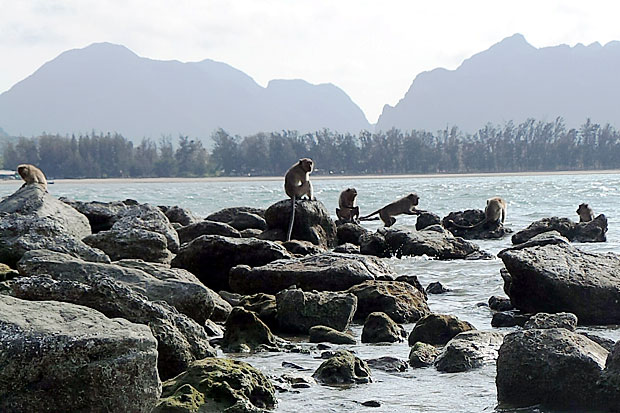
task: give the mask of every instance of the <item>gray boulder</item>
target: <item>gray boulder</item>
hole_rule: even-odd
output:
[[[360,240],[362,236],[369,233],[369,231],[360,225],[353,223],[345,223],[337,226],[337,241],[338,245],[349,243],[355,245],[360,245]]]
[[[459,320],[456,316],[441,314],[429,314],[418,321],[410,334],[408,340],[410,346],[418,342],[423,342],[429,344],[441,345],[445,344],[458,334],[465,331],[476,330],[469,322]]]
[[[361,254],[375,256],[381,258],[388,258],[392,256],[392,252],[389,247],[386,241],[383,233],[379,232],[372,233],[368,232],[369,233],[362,234],[359,239],[360,251]]]
[[[296,200],[295,215],[291,239],[303,240],[308,241],[325,248],[334,248],[337,244],[336,227],[324,205],[319,200]],[[287,234],[292,208],[291,199],[286,199],[278,202],[270,206],[265,212],[265,217],[268,231],[277,230]]]
[[[200,218],[192,213],[190,210],[174,205],[176,206],[159,206],[160,209],[166,216],[171,223],[178,223],[184,226],[186,226],[200,221]]]
[[[268,327],[252,312],[239,307],[234,307],[225,324],[225,330],[221,346],[224,351],[237,353],[254,351],[260,346],[273,349],[277,349],[284,344],[284,341],[273,335]]]
[[[481,367],[486,364],[493,363],[497,358],[499,349],[503,341],[503,337],[502,333],[472,330],[460,333],[450,340],[443,349],[436,359],[434,364],[438,371],[447,372],[462,372]]]
[[[295,254],[297,256],[314,255],[323,253],[327,252],[325,248],[315,245],[308,241],[292,240],[281,243],[291,254]]]
[[[616,412],[620,411],[620,341],[617,341],[609,353],[605,364],[605,368],[600,377],[598,384],[601,400],[600,404],[602,408],[611,411]]]
[[[432,226],[420,231],[412,231],[393,229],[382,229],[385,240],[391,253],[397,257],[406,256],[420,256],[424,255],[439,259],[451,259],[466,258],[470,259],[481,258],[491,258],[488,254],[483,251],[475,244],[459,237],[455,237],[447,231],[438,226]]]
[[[349,344],[353,345],[356,344],[355,338],[349,334],[338,331],[330,327],[325,326],[321,325],[317,325],[310,328],[308,332],[309,336],[309,341],[312,343],[317,343],[326,342],[336,344]]]
[[[0,294],[0,383],[0,411],[29,413],[90,411],[102,409],[112,411],[151,412],[162,392],[157,370],[157,344],[148,326],[135,324],[121,318],[110,319],[95,310],[76,305],[51,301],[30,302]]]
[[[529,318],[523,327],[526,329],[539,328],[537,329],[552,328],[564,328],[574,332],[577,326],[578,320],[574,314],[570,313],[560,313],[554,314],[542,313],[538,313]]]
[[[113,225],[123,214],[126,210],[138,204],[136,201],[132,200],[107,202],[93,201],[87,202],[71,200],[62,196],[59,200],[72,207],[87,217],[91,228],[92,234],[111,229]]]
[[[232,268],[230,272],[230,285],[233,291],[243,294],[252,294],[260,292],[274,294],[291,286],[295,285],[303,290],[332,291],[342,291],[368,280],[373,280],[377,278],[394,278],[395,274],[387,264],[375,258],[350,254],[326,253],[307,257],[275,261],[259,267],[250,268],[249,266],[242,265]]]
[[[211,214],[206,217],[207,220],[221,222],[225,223],[229,223],[234,220],[238,214],[248,213],[257,215],[263,218],[265,217],[265,210],[260,208],[248,207],[229,207],[218,211]]]
[[[82,239],[91,233],[90,226],[86,217],[71,207],[55,198],[47,192],[39,185],[28,185],[19,189],[14,193],[0,201],[0,262],[13,267],[26,251],[45,248],[96,262],[110,262],[109,257],[99,249],[93,248],[85,244]]]
[[[513,232],[511,229],[506,227],[500,223],[490,222],[471,228],[462,228],[476,225],[485,219],[485,211],[477,209],[471,209],[463,211],[452,212],[442,219],[442,225],[456,237],[461,237],[465,239],[500,239]]]
[[[390,373],[403,372],[407,370],[409,366],[406,361],[393,357],[387,356],[371,359],[365,360],[370,368],[384,371]]]
[[[267,229],[267,224],[263,216],[254,213],[242,211],[240,211],[234,215],[231,220],[226,223],[239,231],[242,231],[248,229],[258,229],[263,231]]]
[[[380,312],[373,312],[367,317],[363,327],[361,338],[362,343],[379,343],[386,342],[391,343],[403,341],[404,330],[390,318],[387,314]]]
[[[499,407],[508,406],[514,408],[538,405],[551,409],[592,410],[597,406],[597,382],[601,376],[608,353],[605,349],[584,336],[561,328],[559,329],[531,329],[519,331],[506,335],[498,353],[496,382]]]
[[[564,237],[571,241],[578,242],[606,242],[606,233],[608,228],[606,215],[601,214],[589,222],[575,222],[568,218],[561,218],[557,217],[545,218],[530,224],[527,228],[516,233],[512,237],[512,244],[520,244],[539,234],[550,231],[557,231]]]
[[[349,243],[339,245],[333,249],[333,252],[337,253],[352,254],[360,254],[360,246]]]
[[[416,322],[422,317],[430,313],[426,298],[421,291],[406,282],[394,281],[369,280],[348,289],[347,292],[354,294],[358,298],[357,310],[354,318],[361,320],[365,320],[368,315],[374,312],[382,312],[386,314],[393,320],[398,323],[403,323]]]
[[[318,383],[328,385],[334,385],[359,383],[367,383],[372,382],[370,370],[368,366],[365,362],[348,351],[344,350],[339,350],[331,357],[322,363],[312,376]]]
[[[171,263],[173,267],[183,268],[193,273],[207,286],[217,291],[222,290],[230,290],[229,277],[229,272],[232,267],[240,264],[244,264],[254,267],[258,267],[283,258],[291,258],[290,253],[282,246],[274,242],[249,238],[232,238],[215,235],[205,235],[197,238],[182,247]]]
[[[357,305],[357,298],[352,294],[340,292],[322,292],[314,291],[306,292],[296,288],[289,288],[276,294],[277,316],[280,331],[286,332],[307,334],[311,327],[318,325],[330,327],[340,331],[346,330],[353,318]]]
[[[205,220],[189,224],[177,230],[179,240],[181,244],[187,243],[203,235],[218,235],[235,238],[241,238],[240,232],[228,224],[214,221]]]
[[[213,312],[211,315],[210,320],[217,322],[222,322],[226,321],[232,310],[232,305],[223,298],[219,294],[215,293],[213,299],[214,297],[214,307]]]
[[[620,289],[620,256],[611,253],[603,254],[584,252],[570,245],[548,245],[536,247],[503,251],[498,254],[508,271],[500,273],[504,279],[504,290],[516,308],[527,313],[544,312],[548,313],[569,312],[577,316],[581,324],[611,324],[620,323],[620,307],[617,302]]]
[[[431,226],[436,225],[441,223],[441,219],[438,215],[431,212],[421,212],[417,217],[415,228],[419,231]]]
[[[439,354],[439,350],[433,345],[421,342],[416,342],[412,347],[409,354],[409,364],[414,368],[428,367],[433,365],[436,359]]]

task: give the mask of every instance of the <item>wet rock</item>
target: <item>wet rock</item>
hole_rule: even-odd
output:
[[[364,255],[368,255],[375,256],[381,258],[389,258],[392,254],[383,234],[378,232],[374,233],[369,232],[362,235],[359,240],[360,248],[360,253]]]
[[[157,370],[157,343],[147,326],[132,323],[122,318],[109,319],[99,312],[82,306],[51,301],[33,302],[0,295],[0,383],[0,412],[29,412],[91,411],[96,405],[110,411],[150,412],[162,392]]]
[[[242,361],[209,357],[192,363],[187,370],[178,376],[165,382],[163,386],[162,398],[152,413],[189,412],[258,413],[264,409],[273,410],[277,403],[274,387],[268,379],[257,369]]]
[[[536,235],[520,244],[518,244],[506,249],[509,250],[514,250],[521,249],[538,246],[553,245],[562,245],[569,244],[569,240],[561,235],[559,232],[553,230]]]
[[[151,301],[164,301],[173,306],[180,312],[194,319],[197,323],[202,324],[210,317],[214,309],[214,299],[215,293],[207,288],[192,274],[184,270],[174,269],[162,264],[147,263],[140,260],[123,260],[110,264],[89,262],[60,253],[46,250],[35,250],[25,254],[18,264],[18,268],[22,276],[30,276],[40,274],[44,274],[58,281],[74,281],[89,285],[91,280],[105,277],[109,277],[136,292],[143,295]]]
[[[186,369],[190,362],[202,358],[215,355],[215,351],[210,345],[203,327],[164,302],[151,302],[144,296],[135,292],[110,277],[104,276],[96,276],[88,278],[88,284],[67,280],[59,281],[43,276],[32,276],[30,277],[20,277],[10,282],[11,294],[19,298],[35,301],[51,300],[83,305],[97,310],[110,318],[124,318],[134,323],[144,324],[149,326],[153,335],[157,340],[157,361],[159,376],[164,379],[175,376]]]
[[[391,373],[399,372],[403,372],[408,369],[408,365],[406,361],[393,357],[385,356],[383,357],[365,360],[369,367]]]
[[[347,329],[357,308],[357,298],[353,294],[338,292],[319,292],[315,291],[305,292],[300,289],[290,288],[280,292],[276,296],[278,324],[281,331],[306,334],[311,327],[318,325],[330,327],[342,332]]]
[[[222,322],[226,321],[232,310],[232,306],[224,299],[218,294],[214,292],[213,298],[214,304],[214,308],[212,313],[209,319],[217,322]]]
[[[197,238],[182,247],[171,263],[172,267],[184,268],[196,275],[205,285],[216,290],[229,290],[229,270],[236,265],[245,264],[257,267],[279,259],[292,257],[284,247],[273,242],[249,238],[231,238],[214,235],[205,235]]]
[[[159,206],[160,209],[166,216],[171,223],[178,223],[185,226],[198,222],[202,219],[195,215],[189,210],[175,205],[176,206]]]
[[[260,320],[272,329],[278,329],[277,314],[276,296],[271,294],[257,293],[257,294],[246,296],[240,296],[240,298],[235,305],[242,307],[247,310],[256,313]]]
[[[606,242],[607,218],[602,213],[593,220],[588,222],[575,222],[568,218],[550,217],[534,222],[525,229],[518,232],[513,235],[512,240],[512,244],[520,244],[530,239],[536,235],[549,231],[557,231],[564,237],[571,241],[578,242]]]
[[[558,313],[554,314],[542,313],[534,314],[525,324],[523,328],[528,329],[536,328],[540,329],[551,328],[564,328],[572,331],[576,330],[578,319],[573,313]]]
[[[356,341],[354,337],[350,335],[336,330],[330,327],[320,325],[316,325],[309,329],[309,342],[314,343],[326,342],[336,344],[356,344]]]
[[[226,223],[233,221],[238,214],[248,213],[257,215],[264,218],[265,214],[265,210],[260,208],[248,207],[232,207],[228,208],[225,208],[209,215],[205,218],[208,220]]]
[[[476,225],[485,219],[485,214],[484,210],[473,209],[462,211],[449,213],[442,221],[442,225],[455,236],[467,239],[498,239],[502,238],[508,234],[513,232],[511,229],[504,226],[500,223],[492,223],[488,222],[473,228],[461,228],[458,226],[464,226],[466,227]]]
[[[530,317],[530,315],[526,315],[514,312],[515,311],[504,311],[502,312],[498,312],[493,314],[491,324],[494,327],[505,327],[524,326],[527,321]]]
[[[361,339],[362,343],[374,343],[387,342],[391,343],[403,341],[402,327],[396,324],[387,314],[380,312],[372,312],[366,319],[362,332]]]
[[[271,348],[276,349],[285,343],[283,340],[273,335],[268,327],[252,312],[239,307],[234,307],[225,324],[225,331],[221,344],[224,351],[237,353],[254,351],[261,345]]]
[[[374,400],[371,400],[363,402],[362,401],[361,405],[367,407],[381,407],[381,403],[378,401]]]
[[[441,314],[429,314],[420,319],[414,327],[408,338],[409,345],[412,345],[419,341],[429,344],[441,345],[445,344],[459,333],[475,329],[469,322],[459,320],[456,316]]]
[[[224,223],[205,220],[189,224],[177,230],[180,242],[182,244],[189,242],[203,235],[217,235],[235,238],[241,238],[241,233],[237,230],[229,225]]]
[[[335,248],[334,248],[333,252],[337,253],[352,254],[360,254],[360,246],[349,243],[345,243],[340,245]]]
[[[414,368],[428,367],[433,365],[439,353],[439,351],[433,345],[421,342],[416,342],[411,349],[409,355],[409,364]]]
[[[516,308],[524,312],[536,313],[541,312],[553,313],[568,312],[575,314],[582,324],[611,324],[620,322],[620,307],[616,305],[620,283],[620,256],[611,253],[603,254],[584,252],[570,245],[547,245],[517,250],[504,250],[498,254],[506,266],[507,272],[501,272],[504,282],[504,290]]]
[[[295,216],[291,238],[294,239],[307,241],[325,248],[334,248],[337,244],[336,231],[336,227],[324,205],[320,201],[298,200],[296,204]],[[277,229],[286,234],[288,230],[291,213],[291,199],[286,199],[270,206],[265,212],[265,218],[268,230],[272,230]]]
[[[413,275],[399,275],[395,280],[395,281],[404,282],[412,286],[420,291],[424,296],[427,300],[427,294],[425,290],[419,280],[417,276]]]
[[[443,294],[450,291],[450,290],[445,288],[440,282],[431,282],[433,283],[429,283],[426,289],[426,292],[430,294]]]
[[[334,353],[335,354],[321,364],[312,376],[318,383],[328,385],[335,385],[359,383],[368,383],[372,381],[369,367],[365,362],[348,351],[341,350]]]
[[[326,249],[315,245],[307,241],[292,240],[283,242],[282,245],[292,254],[305,256],[306,255],[314,255],[324,253],[326,252]]]
[[[369,231],[360,225],[353,223],[345,223],[337,226],[337,240],[338,246],[347,243],[359,246],[361,237],[366,234],[369,234]]]
[[[96,262],[110,262],[109,257],[99,249],[93,248],[82,242],[82,238],[91,234],[90,226],[86,217],[71,207],[55,198],[47,192],[39,185],[28,185],[19,189],[14,193],[0,201],[0,262],[14,267],[25,252],[45,248]]]
[[[230,285],[233,291],[245,294],[251,294],[261,292],[274,294],[293,285],[304,290],[333,291],[343,291],[354,285],[383,276],[393,278],[395,274],[387,264],[373,257],[332,253],[320,254],[301,258],[275,261],[259,267],[238,266],[231,269],[230,274]]]
[[[384,281],[370,280],[354,286],[346,291],[355,295],[359,301],[355,318],[359,320],[365,320],[369,314],[378,311],[386,313],[389,317],[398,323],[414,322],[431,312],[424,296],[419,290],[407,283],[399,281]]]
[[[491,310],[498,311],[508,311],[514,308],[509,298],[496,296],[491,296],[488,301],[489,307]]]
[[[431,212],[424,212],[419,214],[417,218],[416,225],[416,230],[420,231],[428,227],[439,224],[441,223],[441,219],[438,215]]]
[[[58,199],[75,209],[87,217],[91,228],[92,234],[111,229],[114,223],[122,216],[124,212],[137,204],[137,202],[132,200],[107,202],[93,201],[86,202],[73,200],[63,197]]]
[[[443,349],[435,361],[435,366],[438,371],[447,372],[462,372],[477,368],[495,361],[498,355],[498,351],[503,341],[503,335],[499,333],[493,332],[472,330],[460,333],[450,340]]]
[[[530,329],[519,331],[506,335],[499,351],[496,382],[499,406],[522,407],[538,405],[551,409],[593,409],[597,392],[596,384],[601,375],[608,353],[604,348],[583,336],[564,329]]]

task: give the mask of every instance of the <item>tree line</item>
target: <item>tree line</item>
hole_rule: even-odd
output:
[[[14,170],[19,163],[31,163],[40,167],[49,177],[60,178],[249,176],[281,176],[298,158],[309,157],[315,161],[315,174],[384,174],[502,172],[620,169],[620,133],[609,124],[602,126],[588,120],[579,128],[567,128],[562,118],[550,122],[528,120],[515,126],[511,121],[501,126],[489,124],[473,134],[463,134],[456,126],[435,132],[390,130],[376,133],[362,131],[357,135],[324,130],[303,134],[293,131],[261,133],[243,137],[231,135],[220,129],[211,136],[213,145],[209,152],[200,141],[181,135],[174,146],[169,136],[156,141],[144,138],[137,146],[119,134],[95,134],[76,136],[45,135],[34,138],[19,138],[16,143],[6,143],[3,154],[3,168]]]

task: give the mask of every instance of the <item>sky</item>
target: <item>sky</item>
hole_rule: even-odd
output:
[[[303,79],[313,84],[332,83],[341,88],[360,106],[371,123],[375,123],[385,104],[395,105],[404,95],[418,73],[440,67],[455,69],[465,59],[515,33],[521,33],[535,47],[583,44],[620,40],[620,2],[595,0],[488,0],[375,0],[33,0],[0,0],[0,94],[66,50],[84,47],[96,42],[109,42],[124,45],[140,56],[161,60],[198,61],[208,58],[226,63],[246,73],[264,87],[272,79]]]

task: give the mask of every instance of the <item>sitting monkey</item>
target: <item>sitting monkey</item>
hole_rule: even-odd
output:
[[[580,218],[580,222],[589,222],[593,220],[595,216],[594,213],[593,209],[586,203],[581,203],[576,211]]]
[[[485,214],[485,218],[479,222],[473,225],[468,226],[464,226],[457,224],[453,221],[450,222],[458,228],[467,229],[472,229],[488,223],[492,223],[500,226],[503,225],[505,219],[507,207],[507,203],[503,198],[499,197],[494,197],[486,200]]]
[[[40,184],[47,192],[47,181],[45,176],[41,170],[35,166],[30,164],[20,164],[17,168],[17,172],[25,182],[21,187],[32,184]]]
[[[339,200],[339,208],[336,208],[336,214],[338,218],[341,222],[350,222],[354,223],[358,222],[359,214],[359,207],[355,205],[357,193],[356,189],[352,188],[347,188],[340,193]]]
[[[313,192],[313,188],[309,178],[310,173],[313,171],[313,161],[309,158],[302,158],[295,164],[289,168],[285,175],[285,179],[284,186],[286,194],[292,199],[292,210],[287,237],[287,241],[290,241],[293,226],[295,211],[295,202],[296,198],[300,198],[305,195],[310,200],[314,200]]]

